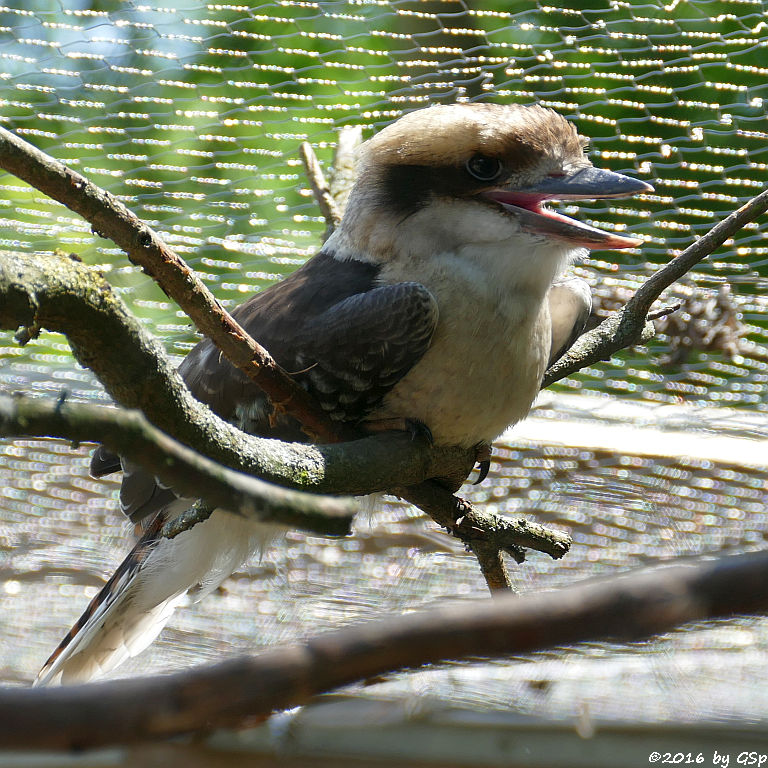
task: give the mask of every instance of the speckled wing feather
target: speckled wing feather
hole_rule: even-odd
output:
[[[428,347],[437,322],[437,303],[429,291],[418,283],[407,282],[375,287],[376,269],[361,262],[340,262],[322,253],[291,276],[250,300],[232,313],[248,332],[271,352],[278,362],[317,398],[322,407],[336,420],[358,423],[379,404],[386,393],[420,359]],[[223,357],[213,343],[205,339],[192,350],[179,369],[194,395],[220,414],[251,433],[304,442],[307,438],[296,421],[284,415],[275,416],[261,390]],[[134,523],[146,518],[173,499],[173,492],[159,485],[150,474],[123,461],[124,476],[120,495],[121,509]],[[111,467],[109,454],[99,456],[99,466]]]
[[[429,291],[418,283],[406,282],[376,288],[346,299],[305,325],[295,339],[296,363],[302,368],[294,377],[311,392],[334,420],[358,423],[380,403],[386,394],[426,352],[436,325],[438,314],[437,303]]]
[[[295,273],[261,293],[232,313],[249,333],[271,352],[276,361],[319,400],[335,419],[354,422],[362,419],[426,351],[437,321],[437,303],[427,289],[417,283],[407,282],[391,285],[377,285],[378,267],[362,261],[341,261],[322,251]],[[289,440],[307,440],[296,421],[286,418],[274,419],[259,387],[225,360],[212,342],[205,340],[192,350],[179,369],[193,394],[225,418],[238,422],[248,431]]]

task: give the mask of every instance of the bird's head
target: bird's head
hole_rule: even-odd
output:
[[[469,244],[489,248],[494,243],[537,249],[542,246],[567,253],[585,249],[627,248],[639,245],[642,240],[604,231],[557,213],[546,206],[547,201],[622,197],[652,190],[649,184],[610,171],[595,169],[585,154],[586,142],[571,123],[554,111],[538,106],[459,104],[432,107],[409,113],[381,131],[362,146],[358,176],[335,244],[346,251],[385,261],[399,253],[423,254],[425,248],[450,251]]]

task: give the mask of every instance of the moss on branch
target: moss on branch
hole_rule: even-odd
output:
[[[0,436],[48,436],[66,439],[75,443],[97,441],[129,460],[152,472],[163,484],[183,495],[200,497],[211,506],[218,507],[264,522],[299,528],[323,535],[349,535],[356,506],[352,500],[297,492],[230,469],[185,446],[150,424],[140,411],[112,408],[101,405],[54,401],[16,396],[0,396]]]
[[[125,407],[142,411],[154,425],[183,443],[225,465],[289,487],[317,492],[357,494],[380,491],[398,484],[416,482],[430,476],[466,476],[474,459],[463,449],[435,449],[405,435],[383,435],[346,443],[316,446],[285,442],[248,435],[217,416],[207,407],[192,397],[159,343],[145,330],[98,271],[62,253],[47,256],[7,255],[0,258],[0,327],[7,330],[33,325],[66,334],[78,362],[92,370],[116,402]],[[101,439],[98,435],[71,439]]]

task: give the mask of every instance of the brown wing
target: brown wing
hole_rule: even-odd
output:
[[[248,332],[270,351],[276,360],[317,398],[323,408],[336,420],[353,423],[361,420],[378,405],[389,390],[419,360],[429,346],[438,316],[436,300],[424,286],[415,283],[375,286],[376,267],[359,261],[339,261],[322,252],[290,277],[251,299],[232,313]],[[209,340],[204,340],[192,350],[179,369],[194,395],[220,414],[250,432],[292,440],[306,440],[297,423],[289,418],[270,419],[272,410],[260,389],[226,360]],[[126,465],[120,497],[123,510],[135,522],[153,513],[173,499],[172,492],[156,483],[152,476],[137,467]],[[92,469],[116,468],[114,456],[100,448],[92,459]]]
[[[346,422],[358,422],[379,405],[386,394],[426,352],[437,322],[438,313],[436,301],[424,286],[412,282],[378,287],[367,292],[349,297],[304,326],[296,338],[296,362],[302,369],[294,377],[312,393],[333,419]]]

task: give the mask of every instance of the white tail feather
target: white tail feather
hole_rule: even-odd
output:
[[[122,604],[113,604],[103,617],[104,624],[97,622],[84,628],[51,664],[42,669],[34,685],[50,685],[80,683],[101,678],[118,667],[128,658],[136,655],[150,645],[163,628],[177,606],[187,600],[184,593],[162,603],[138,617],[121,611]]]
[[[275,533],[275,527],[257,523],[217,509],[207,520],[172,538],[145,536],[116,571],[117,578],[109,583],[88,608],[80,626],[44,666],[34,684],[39,685],[81,683],[107,675],[128,658],[137,655],[155,639],[177,607],[185,602],[188,590],[195,586],[194,599],[198,600],[211,592],[255,551],[265,546]]]

